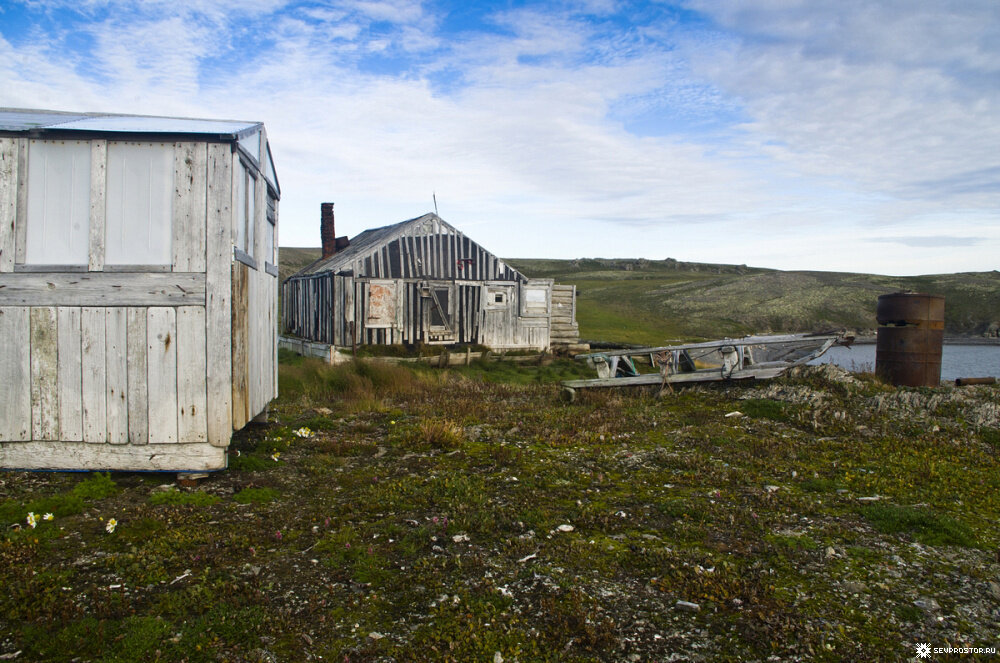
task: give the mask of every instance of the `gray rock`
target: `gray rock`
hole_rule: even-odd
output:
[[[695,613],[700,611],[700,605],[695,603],[680,600],[675,603],[675,608],[682,611]]]
[[[857,594],[868,593],[869,589],[865,583],[849,581],[842,584],[843,588],[848,592],[852,594]]]

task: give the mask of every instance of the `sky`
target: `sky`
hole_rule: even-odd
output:
[[[0,107],[139,114],[262,121],[266,126],[281,188],[279,241],[282,246],[319,246],[319,203],[334,201],[338,236],[355,234],[434,211],[487,249],[505,258],[645,258],[749,265],[759,267],[908,275],[1000,270],[1000,4],[995,0],[747,0],[486,2],[470,0],[244,0],[238,4],[198,0],[0,0]]]

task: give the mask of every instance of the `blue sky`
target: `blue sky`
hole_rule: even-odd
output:
[[[911,274],[1000,269],[1000,5],[994,0],[687,1],[473,2],[382,0],[315,2],[247,0],[234,7],[212,1],[6,0],[0,7],[0,106],[259,120],[267,126],[282,190],[280,244],[318,246],[319,203],[335,201],[338,233],[349,235],[431,211],[435,192],[441,216],[502,257],[636,257],[745,264],[764,267]]]

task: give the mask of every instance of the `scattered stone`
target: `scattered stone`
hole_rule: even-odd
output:
[[[470,541],[470,537],[466,534],[457,534],[452,537],[453,542],[458,543],[466,542]]]
[[[740,417],[745,416],[739,411],[732,411],[723,416],[727,418]]]
[[[257,648],[250,653],[250,660],[256,663],[277,663],[278,659],[274,654],[267,650],[262,648]]]
[[[773,485],[765,485],[764,488],[767,493],[772,493],[776,492],[780,489],[779,486]]]
[[[378,632],[374,631],[370,633],[367,636],[373,640],[377,641],[384,638],[385,636]]]
[[[880,501],[881,497],[877,495],[872,496],[860,497],[856,499],[860,502],[868,503]]]
[[[557,527],[558,531],[566,533],[574,531],[574,526],[569,524],[562,524]]]
[[[675,605],[675,608],[682,611],[695,613],[700,611],[700,605],[696,603],[680,600],[678,600]]]
[[[834,548],[832,546],[828,546],[825,550],[825,557],[827,558],[831,558],[836,556],[836,552]]]
[[[849,581],[842,584],[843,588],[848,592],[852,594],[857,594],[868,593],[869,589],[866,584],[859,582]]]
[[[501,653],[502,652],[496,651],[493,658],[493,663],[504,663],[504,660]]]
[[[934,598],[919,598],[913,602],[915,606],[923,610],[928,613],[932,613],[940,611],[940,605]]]

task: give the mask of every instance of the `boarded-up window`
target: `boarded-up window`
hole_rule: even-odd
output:
[[[111,142],[108,147],[106,235],[105,262],[111,265],[170,265],[172,260],[172,208],[174,183],[173,143],[137,143]]]
[[[546,315],[548,311],[547,296],[547,289],[528,287],[523,290],[523,315],[531,315],[542,316]]]
[[[366,328],[388,328],[393,326],[395,320],[396,300],[396,283],[391,281],[385,282],[370,282],[369,287],[369,292],[366,322]]]
[[[241,162],[237,171],[236,182],[237,231],[236,246],[253,257],[254,251],[255,211],[256,193],[256,179],[253,171]]]
[[[277,265],[277,258],[275,254],[275,226],[271,223],[265,223],[265,239],[264,258],[266,263],[273,265]]]
[[[48,141],[32,140],[29,145],[28,164],[26,241],[25,259],[28,264],[47,265],[87,265],[89,260],[89,210],[91,149],[88,141]]]

